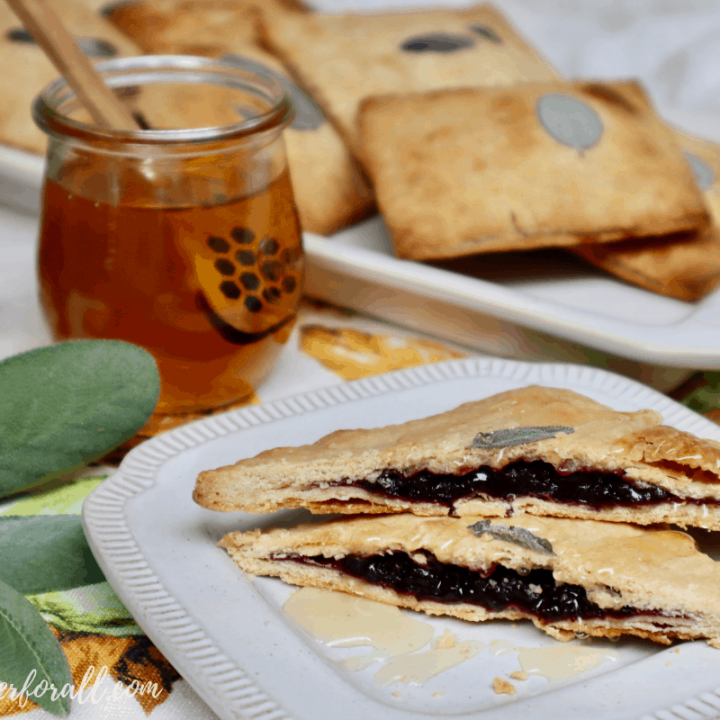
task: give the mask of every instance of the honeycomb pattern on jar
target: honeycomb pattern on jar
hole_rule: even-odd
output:
[[[213,308],[224,320],[238,329],[258,331],[260,315],[266,315],[271,325],[286,316],[295,304],[301,286],[302,256],[301,247],[283,248],[279,240],[267,235],[260,237],[249,228],[237,225],[231,229],[227,237],[208,235],[206,245],[212,253],[212,277],[205,268],[203,287]]]

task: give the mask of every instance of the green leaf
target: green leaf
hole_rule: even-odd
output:
[[[89,547],[83,530],[81,518],[76,515],[49,516],[0,517],[0,547],[2,551],[2,561],[0,565],[0,579],[25,595],[35,594],[68,589],[101,582],[105,579]]]
[[[154,359],[145,350],[125,342],[108,340],[90,340],[61,343],[14,356],[0,362],[0,497],[37,482],[61,476],[101,456],[131,436],[147,422],[155,407],[159,392],[159,378]]]
[[[67,691],[72,688],[72,677],[68,662],[60,645],[36,609],[19,593],[8,585],[0,581],[0,677],[0,681],[13,686],[50,713],[67,715],[71,706]],[[17,703],[24,703],[23,699],[18,699]],[[64,697],[59,694],[64,690]]]
[[[679,400],[686,406],[700,413],[706,413],[711,411],[720,409],[720,372],[707,371],[702,374],[702,384],[691,391]]]

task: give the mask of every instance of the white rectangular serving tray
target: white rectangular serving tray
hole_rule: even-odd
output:
[[[362,311],[493,354],[530,359],[553,358],[600,363],[584,348],[650,365],[720,370],[720,288],[697,304],[664,297],[613,279],[561,250],[481,256],[457,261],[463,272],[455,272],[443,266],[398,259],[393,254],[391,239],[381,218],[377,216],[326,239],[305,232],[305,248],[309,263],[306,280],[306,293],[316,298]]]
[[[454,262],[457,272],[441,265],[396,259],[391,241],[381,217],[376,216],[327,238],[309,233],[303,234],[307,261],[305,294],[339,306],[355,309],[423,333],[441,337],[467,347],[500,356],[526,360],[554,360],[585,363],[613,369],[663,389],[678,385],[691,370],[720,368],[720,289],[695,305],[641,290],[598,271],[570,254],[556,250],[532,253],[494,254]],[[0,145],[0,200],[37,213],[44,165],[42,157]]]
[[[281,609],[293,588],[274,578],[248,579],[215,544],[226,532],[300,520],[297,511],[266,516],[216,513],[197,506],[190,497],[198,471],[227,464],[276,446],[305,444],[339,428],[375,427],[430,415],[501,391],[535,384],[572,389],[623,411],[649,407],[660,411],[669,425],[720,441],[720,427],[644,385],[602,370],[565,364],[535,364],[476,358],[420,367],[352,382],[210,417],[147,441],[131,452],[115,474],[90,494],[83,505],[84,527],[92,549],[112,586],[146,633],[203,699],[222,719],[285,720],[419,720],[430,715],[447,715],[459,720],[555,720],[559,717],[625,720],[715,717],[720,709],[720,652],[699,641],[667,648],[647,641],[628,639],[612,646],[620,651],[620,659],[564,682],[552,683],[537,675],[517,683],[517,695],[495,695],[491,681],[514,670],[511,656],[496,657],[486,651],[420,686],[375,687],[372,679],[377,666],[355,674],[338,665],[348,650],[327,647],[304,633]],[[439,636],[448,627],[461,641],[502,639],[526,648],[556,643],[529,623],[474,623],[429,617]]]

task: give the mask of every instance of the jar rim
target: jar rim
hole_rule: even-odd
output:
[[[255,61],[247,60],[248,69],[239,68],[237,63],[220,58],[180,55],[145,55],[112,59],[94,65],[111,89],[146,83],[162,73],[178,73],[173,79],[202,76],[205,82],[230,82],[236,87],[250,88],[259,96],[264,90],[270,109],[233,124],[199,128],[130,130],[110,128],[80,122],[60,113],[60,106],[78,97],[64,78],[60,77],[47,86],[36,98],[32,106],[33,120],[47,134],[61,139],[74,138],[89,142],[97,141],[124,144],[184,145],[208,143],[254,137],[269,131],[279,132],[293,120],[295,112],[288,87],[278,75]],[[196,78],[190,82],[201,82]]]

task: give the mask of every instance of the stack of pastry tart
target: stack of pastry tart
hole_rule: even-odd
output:
[[[425,612],[477,621],[526,618],[552,636],[565,640],[578,633],[608,637],[630,634],[666,643],[676,639],[703,639],[720,647],[720,565],[698,549],[693,537],[668,525],[720,530],[720,444],[665,426],[657,411],[619,412],[573,392],[555,388],[529,387],[505,392],[431,417],[385,428],[338,431],[309,446],[276,448],[229,466],[200,473],[193,496],[200,505],[213,510],[264,513],[303,506],[315,513],[342,513],[344,517],[292,527],[229,533],[220,542],[241,569],[253,574],[276,576],[290,583],[334,589]]]

